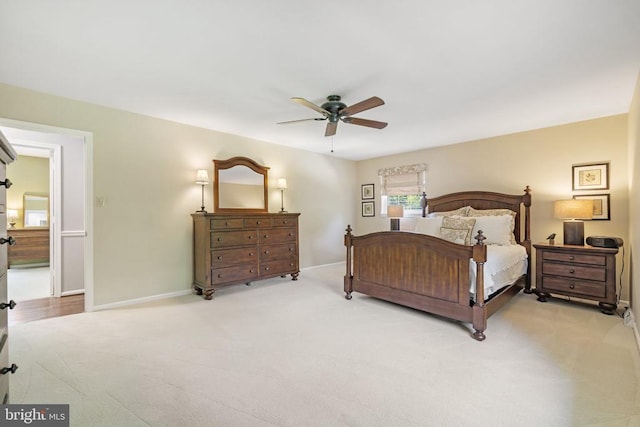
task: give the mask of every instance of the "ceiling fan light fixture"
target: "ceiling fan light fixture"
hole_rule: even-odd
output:
[[[295,102],[312,109],[322,114],[322,118],[296,120],[284,122],[279,122],[279,124],[283,124],[309,120],[328,120],[325,136],[332,136],[336,134],[338,121],[343,121],[344,123],[358,125],[372,128],[381,129],[387,126],[387,123],[368,119],[352,118],[351,115],[373,108],[384,105],[384,101],[376,95],[358,103],[348,106],[341,101],[341,96],[337,95],[329,95],[326,102],[319,106],[303,98],[297,97],[290,98]]]

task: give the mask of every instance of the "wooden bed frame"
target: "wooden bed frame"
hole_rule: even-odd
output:
[[[522,289],[527,293],[531,293],[530,189],[527,185],[522,196],[480,191],[459,192],[428,200],[428,212],[442,212],[469,206],[479,210],[505,208],[516,212],[514,236],[517,242],[526,248],[528,259],[527,274],[521,277],[514,283],[497,291],[485,302],[483,272],[484,264],[487,258],[487,247],[483,244],[484,236],[477,234],[475,245],[469,246],[455,244],[439,238],[422,234],[398,231],[377,232],[361,236],[354,236],[350,225],[346,230],[344,242],[346,247],[346,274],[344,278],[344,290],[349,301],[352,297],[352,292],[358,292],[395,303],[473,325],[473,338],[479,341],[484,340],[488,317],[492,315]],[[470,258],[477,262],[475,299],[469,290],[470,277]]]

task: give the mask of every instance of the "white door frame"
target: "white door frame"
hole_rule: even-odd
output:
[[[0,117],[0,125],[24,130],[77,137],[84,139],[84,193],[85,224],[84,265],[84,303],[85,311],[93,311],[94,304],[93,273],[93,179],[92,171],[93,167],[92,163],[93,155],[93,133],[89,132],[34,123],[19,121]],[[62,168],[61,161],[61,146],[57,144],[38,143],[32,142],[30,146],[41,148],[46,145],[54,154],[52,178],[54,207],[54,223],[52,238],[51,256],[54,268],[54,295],[61,295],[61,267],[62,263],[61,254],[61,202],[62,198],[61,181]],[[19,144],[26,146],[29,142],[20,140]]]
[[[49,161],[49,177],[50,211],[49,215],[50,245],[50,271],[51,295],[56,297],[61,296],[62,292],[61,279],[61,234],[60,230],[61,208],[61,145],[50,143],[21,140],[12,139],[11,143],[14,148],[26,147],[27,148],[35,148],[48,153]]]

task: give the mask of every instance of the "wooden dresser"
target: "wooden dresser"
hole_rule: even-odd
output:
[[[12,229],[8,230],[8,234],[14,238],[16,242],[15,245],[11,245],[8,250],[8,264],[9,268],[16,265],[37,264],[48,264],[50,251],[49,238],[50,232],[48,228],[24,228],[20,229]]]
[[[8,327],[8,310],[13,309],[15,305],[15,301],[8,301],[7,288],[7,247],[15,241],[7,235],[6,225],[7,227],[6,190],[11,186],[11,182],[6,178],[6,165],[16,159],[17,155],[2,133],[0,131],[0,402],[4,404],[9,403],[9,375],[16,372],[17,366],[14,364],[9,364],[9,351],[8,344],[9,340]]]
[[[293,280],[297,280],[299,267],[298,213],[246,213],[238,214],[192,213],[194,229],[194,287],[199,295],[204,294],[204,298],[210,300],[217,288],[238,283],[248,284],[254,281],[290,274]]]
[[[603,248],[595,247],[540,243],[533,245],[536,249],[536,292],[539,301],[544,302],[552,294],[559,294],[584,299],[598,301],[601,311],[606,314],[613,314],[617,306],[616,283],[616,260],[617,248]]]

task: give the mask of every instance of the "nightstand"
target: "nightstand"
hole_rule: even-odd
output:
[[[616,256],[619,248],[603,248],[587,246],[561,245],[556,244],[540,243],[534,245],[536,252],[536,287],[534,291],[538,296],[538,301],[544,302],[553,294],[557,294],[584,299],[598,301],[601,311],[606,314],[613,314],[617,306],[616,283]]]

